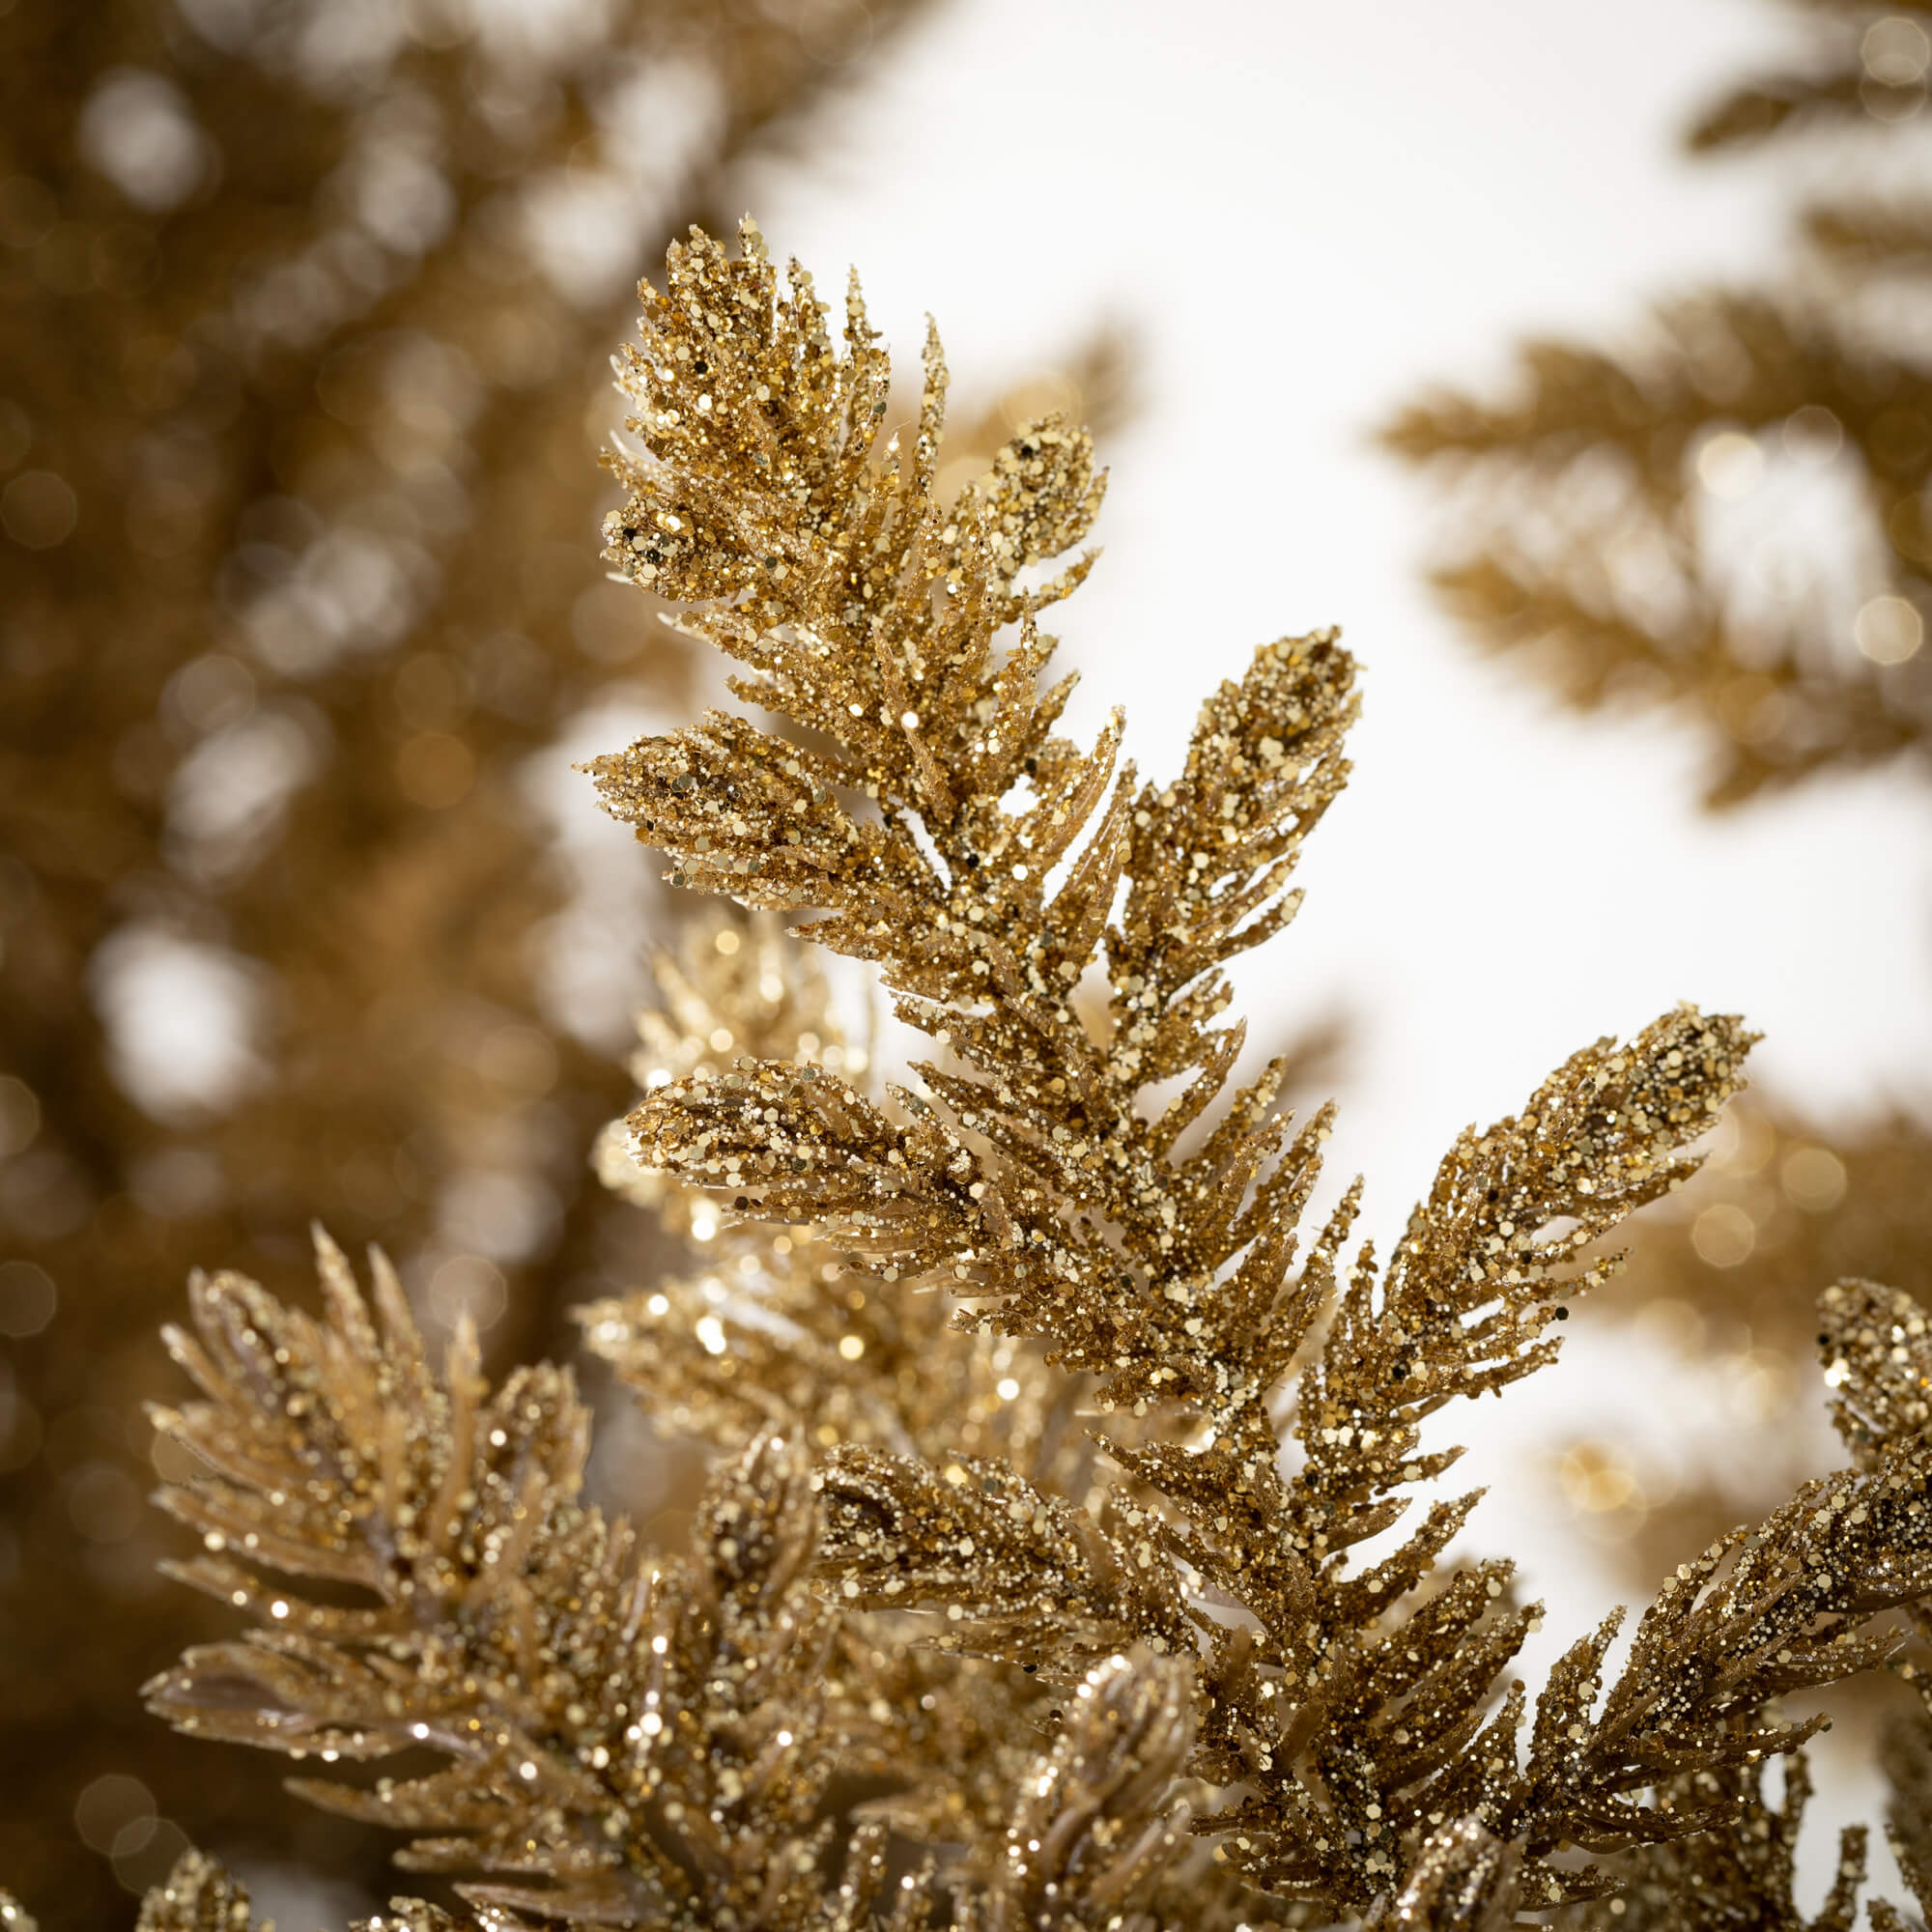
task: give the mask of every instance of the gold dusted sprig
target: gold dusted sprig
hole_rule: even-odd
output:
[[[165,1489],[163,1506],[203,1533],[205,1550],[174,1573],[256,1617],[247,1638],[196,1649],[147,1688],[151,1707],[183,1729],[327,1763],[435,1750],[445,1767],[359,1789],[311,1776],[296,1788],[325,1807],[421,1834],[404,1860],[417,1869],[486,1874],[460,1889],[479,1906],[575,1921],[791,1927],[821,1923],[820,1804],[870,1699],[853,1676],[867,1654],[835,1644],[834,1616],[807,1587],[816,1529],[811,1479],[797,1446],[768,1432],[717,1470],[699,1507],[688,1556],[647,1557],[631,1528],[578,1500],[588,1428],[566,1371],[520,1369],[493,1393],[477,1372],[474,1336],[459,1328],[443,1374],[433,1370],[395,1277],[377,1256],[373,1316],[339,1250],[317,1236],[326,1318],[299,1315],[235,1275],[195,1284],[196,1335],[171,1339],[207,1399],[156,1419],[211,1474]],[[774,1863],[788,1870],[781,1903],[767,1897]],[[305,1598],[298,1578],[319,1579],[327,1593]]]
[[[685,626],[762,671],[738,694],[808,728],[810,750],[724,714],[594,765],[606,805],[668,853],[678,882],[818,920],[803,935],[877,963],[900,1014],[949,1051],[910,1087],[872,1096],[817,1067],[754,1058],[660,1086],[631,1119],[639,1158],[745,1217],[814,1228],[887,1286],[946,1286],[987,1326],[1040,1342],[1122,1419],[1103,1446],[1122,1476],[1086,1512],[980,1461],[941,1467],[856,1443],[829,1457],[824,1570],[849,1598],[923,1614],[942,1647],[985,1651],[1065,1682],[1109,1643],[1192,1661],[1197,1688],[1190,1769],[1251,1794],[1201,1820],[1240,1871],[1278,1894],[1366,1913],[1459,1818],[1519,1847],[1520,1896],[1538,1906],[1614,1889],[1617,1875],[1559,1856],[1572,1844],[1614,1854],[1675,1836],[1684,1823],[1646,1803],[1656,1784],[1797,1746],[1811,1726],[1766,1716],[1768,1698],[1873,1664],[1892,1647],[1861,1625],[1925,1583],[1901,1470],[1817,1487],[1665,1586],[1614,1683],[1601,1683],[1614,1621],[1572,1648],[1536,1705],[1526,1759],[1514,1733],[1532,1717],[1520,1688],[1491,1700],[1537,1613],[1510,1599],[1508,1563],[1432,1574],[1476,1498],[1437,1503],[1405,1546],[1353,1575],[1349,1550],[1388,1528],[1457,1452],[1421,1448],[1419,1425],[1452,1397],[1501,1389],[1555,1356],[1548,1325],[1613,1269],[1595,1244],[1690,1171],[1752,1039],[1738,1022],[1680,1008],[1624,1045],[1606,1039],[1572,1058],[1509,1120],[1459,1139],[1383,1275],[1367,1248],[1342,1262],[1357,1196],[1350,1189],[1295,1266],[1296,1229],[1318,1178],[1325,1116],[1297,1132],[1273,1113],[1273,1075],[1227,1094],[1242,1034],[1211,1024],[1229,1003],[1220,966],[1292,915],[1288,871],[1346,775],[1340,740],[1354,712],[1352,666],[1330,633],[1268,646],[1204,709],[1180,782],[1153,788],[1118,770],[1119,720],[1089,753],[1053,736],[1064,687],[1037,694],[1050,643],[984,522],[940,522],[928,483],[945,388],[935,348],[913,448],[873,442],[887,377],[860,307],[840,362],[802,273],[784,298],[751,236],[740,262],[701,237],[674,254],[625,372],[645,451],[623,461],[633,499],[610,525],[613,559],[688,604]],[[1054,504],[1092,503],[1082,446],[1027,434],[970,506],[995,500],[1015,467]],[[1097,1036],[1073,1013],[1070,989],[1096,965],[1112,990]],[[1145,1088],[1183,1077],[1178,1096],[1148,1108]],[[1284,1464],[1280,1413],[1288,1406],[1299,1457]],[[1038,526],[1074,542],[1085,511]],[[1700,1827],[1746,1803],[1719,1790]]]
[[[817,1449],[851,1443],[941,1463],[956,1455],[1000,1457],[1065,1496],[1083,1496],[1092,1483],[1093,1444],[1075,1418],[1083,1393],[1074,1378],[1045,1373],[1038,1349],[1009,1340],[987,1349],[952,1325],[944,1296],[898,1294],[865,1279],[821,1227],[800,1223],[778,1232],[719,1210],[703,1190],[637,1164],[632,1127],[618,1121],[605,1134],[599,1155],[611,1185],[642,1197],[668,1226],[693,1235],[694,1268],[576,1311],[589,1350],[609,1360],[668,1424],[730,1452],[768,1423],[796,1422]],[[687,1078],[719,1079],[744,1055],[848,1074],[870,1093],[868,1049],[846,1037],[812,952],[787,937],[767,916],[744,923],[725,918],[699,924],[677,954],[654,959],[661,1005],[643,1013],[632,1071],[646,1093]]]
[[[682,1557],[645,1558],[630,1529],[577,1500],[586,1430],[567,1378],[543,1367],[487,1390],[467,1330],[436,1375],[392,1276],[378,1266],[375,1314],[326,1243],[320,1322],[231,1276],[195,1287],[198,1338],[176,1343],[208,1400],[161,1422],[214,1472],[169,1496],[209,1546],[182,1574],[259,1617],[251,1640],[192,1653],[150,1691],[184,1725],[326,1759],[435,1748],[446,1769],[360,1791],[311,1779],[309,1797],[418,1832],[414,1863],[485,1875],[462,1889],[480,1913],[800,1932],[956,1923],[986,1932],[1157,1932],[1175,1923],[1495,1927],[1534,1911],[1599,1932],[1678,1889],[1710,1923],[1787,1923],[1802,1769],[1774,1810],[1762,1771],[1819,1728],[1777,1703],[1899,1658],[1896,1622],[1932,1592],[1931,1444],[1913,1420],[1922,1342],[1877,1289],[1834,1290],[1824,1326],[1856,1468],[1817,1482],[1667,1577],[1612,1670],[1619,1614],[1571,1645],[1535,1697],[1506,1674],[1537,1619],[1502,1559],[1440,1567],[1478,1497],[1435,1500],[1403,1541],[1380,1541],[1460,1452],[1422,1441],[1431,1415],[1548,1365],[1568,1307],[1614,1269],[1602,1239],[1690,1172],[1752,1037],[1689,1007],[1571,1057],[1510,1118],[1459,1136],[1385,1267],[1350,1240],[1358,1185],[1302,1240],[1329,1122],[1280,1116],[1278,1065],[1239,1087],[1225,962],[1288,921],[1298,847],[1341,788],[1355,671],[1332,632],[1269,644],[1204,707],[1179,781],[1154,787],[1120,765],[1118,717],[1089,752],[1061,739],[1037,614],[1086,570],[1032,577],[1084,535],[1099,495],[1085,437],[1053,419],[1025,428],[979,484],[938,500],[944,374],[935,345],[911,444],[880,439],[890,372],[855,301],[841,357],[802,272],[782,295],[753,230],[738,260],[701,236],[678,251],[623,374],[639,402],[612,556],[755,673],[733,688],[796,727],[781,737],[726,713],[595,763],[605,802],[668,853],[680,882],[813,922],[805,937],[876,962],[901,1014],[941,1051],[897,1087],[869,1081],[809,978],[746,980],[728,942],[666,972],[668,1019],[647,1031],[646,1096],[620,1137],[715,1267],[588,1312],[592,1343],[724,1450]],[[1927,1869],[1922,1736],[1895,1751],[1893,1830],[1910,1884]],[[850,1830],[832,1781],[845,1772],[895,1786]],[[1843,1924],[1862,1865],[1852,1837],[1820,1928]],[[263,1570],[328,1584],[305,1599]]]
[[[1911,1440],[1932,1425],[1932,1328],[1922,1305],[1910,1296],[1877,1283],[1849,1279],[1833,1284],[1821,1297],[1819,1346],[1835,1428],[1861,1468],[1871,1468],[1889,1450]]]
[[[1800,1832],[1814,1790],[1808,1756],[1801,1749],[1782,1759],[1782,1797],[1775,1801],[1767,1781],[1768,1764],[1761,1761],[1665,1781],[1659,1791],[1659,1804],[1691,1820],[1720,1802],[1739,1820],[1735,1828],[1718,1832],[1690,1831],[1651,1847],[1618,1897],[1560,1911],[1551,1922],[1569,1932],[1717,1932],[1719,1927],[1752,1925],[1783,1932],[1853,1932],[1859,1917],[1859,1895],[1866,1875],[1868,1833],[1861,1825],[1840,1832],[1833,1881],[1815,1915],[1807,1915],[1797,1902]],[[1882,1900],[1871,1901],[1871,1925],[1899,1927]]]
[[[1708,290],[1655,305],[1630,342],[1615,349],[1540,340],[1522,346],[1511,393],[1492,400],[1440,388],[1409,403],[1383,427],[1384,445],[1422,470],[1444,505],[1445,539],[1429,575],[1439,601],[1478,649],[1499,656],[1577,711],[1665,709],[1700,728],[1710,754],[1704,803],[1718,809],[1831,773],[1850,773],[1932,748],[1932,657],[1920,648],[1932,560],[1932,528],[1923,506],[1932,450],[1923,429],[1932,390],[1908,340],[1889,341],[1860,296],[1859,269],[1924,276],[1932,218],[1922,199],[1910,214],[1878,207],[1814,208],[1810,224],[1842,257],[1868,256],[1848,274],[1807,274],[1793,288]]]

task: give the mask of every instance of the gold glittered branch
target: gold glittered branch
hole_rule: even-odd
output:
[[[1118,716],[1085,749],[1062,737],[1040,611],[1077,586],[1100,484],[1086,436],[1054,417],[1024,425],[980,479],[942,496],[945,367],[932,338],[917,420],[890,430],[890,370],[854,292],[841,350],[803,270],[781,282],[749,223],[737,257],[700,234],[674,251],[619,375],[636,404],[609,554],[747,670],[732,688],[773,722],[723,711],[592,763],[599,793],[688,887],[734,902],[658,967],[665,1007],[644,1024],[640,1104],[601,1145],[601,1170],[691,1240],[690,1267],[581,1312],[590,1349],[720,1456],[682,1553],[659,1555],[578,1497],[588,1430],[567,1376],[544,1366],[486,1386],[466,1328],[439,1373],[383,1264],[373,1308],[326,1241],[320,1321],[230,1275],[195,1287],[196,1335],[175,1346],[205,1398],[159,1420],[205,1473],[172,1485],[167,1505],[205,1539],[181,1574],[255,1617],[249,1638],[192,1652],[149,1693],[181,1725],[324,1760],[435,1752],[442,1768],[359,1786],[314,1777],[309,1798],[416,1833],[406,1861],[458,1873],[477,1913],[778,1932],[1134,1932],[1313,1921],[1487,1932],[1543,1911],[1576,1932],[1680,1924],[1671,1900],[1707,1899],[1718,1923],[1788,1923],[1804,1743],[1824,1721],[1778,1704],[1902,1660],[1902,1628],[1932,1591],[1927,1338],[1900,1296],[1852,1281],[1826,1297],[1827,1374],[1854,1462],[1678,1568],[1643,1610],[1619,1662],[1620,1611],[1572,1642],[1536,1693],[1508,1674],[1540,1618],[1504,1557],[1448,1563],[1481,1497],[1423,1494],[1462,1453],[1426,1436],[1436,1413],[1551,1365],[1570,1307],[1617,1269],[1605,1240],[1692,1174],[1755,1037],[1688,1005],[1572,1055],[1509,1117],[1458,1135],[1384,1264],[1354,1234],[1361,1183],[1313,1213],[1332,1115],[1283,1116],[1279,1061],[1244,1081],[1225,966],[1289,922],[1299,848],[1343,787],[1356,669],[1332,631],[1267,643],[1203,706],[1179,779],[1146,782],[1123,760]],[[774,929],[778,914],[807,942],[868,962],[929,1053],[894,1083],[839,1029],[825,983]],[[1893,1748],[1893,1831],[1909,1885],[1928,1869],[1923,1733]],[[1819,1928],[1846,1925],[1864,1854],[1852,1833]],[[181,1894],[224,1901],[219,1874],[187,1866]],[[1775,1807],[1763,1762],[1791,1765]]]

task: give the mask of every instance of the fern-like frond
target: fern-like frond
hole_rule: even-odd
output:
[[[1614,1682],[1602,1682],[1615,1620],[1571,1649],[1536,1703],[1526,1757],[1514,1737],[1529,1703],[1500,1682],[1537,1613],[1510,1596],[1510,1565],[1486,1563],[1427,1587],[1476,1498],[1437,1503],[1403,1544],[1352,1574],[1350,1551],[1389,1528],[1457,1451],[1422,1445],[1421,1425],[1453,1398],[1501,1390],[1555,1356],[1548,1325],[1611,1270],[1600,1239],[1690,1173],[1751,1041],[1737,1022],[1683,1009],[1573,1057],[1510,1119],[1460,1138],[1383,1273],[1367,1248],[1344,1260],[1358,1197],[1350,1189],[1298,1256],[1327,1117],[1297,1129],[1275,1113],[1278,1069],[1232,1089],[1242,1032],[1222,1026],[1225,962],[1287,922],[1294,857],[1341,785],[1354,670],[1330,633],[1268,646],[1204,708],[1180,781],[1146,786],[1119,765],[1119,721],[1087,753],[1052,735],[1065,688],[1039,688],[1048,650],[1034,616],[1079,570],[1031,593],[1013,572],[1078,540],[1094,500],[1085,441],[1063,427],[1024,436],[952,516],[933,504],[944,380],[935,349],[911,448],[875,442],[884,363],[856,306],[841,361],[799,270],[783,298],[753,236],[740,262],[701,238],[675,254],[625,379],[641,399],[612,558],[687,604],[686,626],[761,671],[738,695],[793,720],[795,738],[724,715],[595,764],[606,804],[669,853],[678,882],[817,919],[803,936],[876,962],[900,1015],[945,1050],[907,1086],[870,1094],[819,1065],[751,1055],[658,1085],[630,1121],[639,1158],[746,1220],[810,1230],[848,1261],[862,1297],[947,1289],[976,1324],[1036,1345],[1093,1390],[1117,1479],[1082,1505],[985,1457],[853,1439],[828,1459],[822,1575],[845,1602],[925,1625],[937,1648],[1016,1662],[1065,1688],[1134,1643],[1193,1670],[1191,1772],[1249,1794],[1198,1819],[1235,1871],[1279,1895],[1364,1913],[1459,1819],[1413,1879],[1442,1895],[1472,1869],[1532,1908],[1604,1893],[1616,1879],[1563,1851],[1620,1852],[1715,1827],[1750,1802],[1720,1782],[1694,1815],[1657,1809],[1647,1793],[1798,1746],[1812,1726],[1767,1715],[1768,1700],[1882,1662],[1893,1640],[1864,1626],[1927,1584],[1908,1461],[1814,1488],[1665,1584]],[[1631,386],[1624,437],[1640,474],[1659,462],[1655,416],[1670,400]],[[1097,1025],[1075,1014],[1073,988],[1097,967],[1111,994]],[[1494,432],[1468,413],[1414,434],[1477,446]],[[1559,450],[1566,405],[1549,387],[1535,422]],[[1583,390],[1603,373],[1549,355],[1551,382]],[[1735,316],[1772,358],[1780,318]],[[1515,1850],[1491,1861],[1475,1830]]]
[[[318,1236],[325,1318],[302,1316],[235,1275],[195,1284],[196,1335],[171,1338],[206,1400],[157,1416],[158,1425],[213,1473],[163,1492],[164,1506],[202,1533],[206,1549],[175,1574],[255,1616],[247,1638],[196,1649],[147,1688],[151,1707],[184,1729],[322,1762],[440,1756],[443,1765],[354,1784],[308,1776],[296,1788],[326,1807],[418,1834],[403,1861],[418,1869],[484,1874],[461,1889],[476,1905],[573,1921],[805,1927],[829,1909],[820,1802],[864,1721],[857,1652],[837,1645],[834,1615],[807,1588],[817,1525],[810,1477],[797,1446],[769,1432],[717,1472],[699,1508],[688,1557],[648,1557],[630,1527],[580,1502],[587,1421],[564,1372],[522,1369],[492,1392],[478,1374],[473,1336],[461,1329],[439,1375],[393,1276],[378,1256],[373,1315],[339,1251]]]

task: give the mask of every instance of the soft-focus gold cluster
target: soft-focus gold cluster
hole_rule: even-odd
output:
[[[802,270],[781,285],[749,223],[739,256],[694,230],[622,367],[638,408],[609,554],[746,668],[732,687],[781,726],[724,712],[594,762],[605,802],[667,855],[674,881],[800,920],[805,940],[869,962],[930,1054],[891,1084],[845,1036],[824,981],[759,918],[694,930],[640,1055],[643,1101],[604,1146],[654,1171],[648,1198],[705,1256],[699,1271],[583,1310],[589,1341],[672,1422],[721,1451],[684,1550],[658,1552],[581,1494],[589,1428],[566,1371],[526,1367],[490,1386],[463,1318],[440,1370],[386,1262],[366,1296],[326,1237],[317,1318],[231,1274],[194,1285],[195,1333],[171,1339],[202,1397],[156,1417],[182,1461],[165,1504],[203,1543],[174,1573],[251,1619],[244,1638],[193,1649],[148,1694],[178,1727],[302,1760],[302,1796],[411,1833],[405,1864],[446,1875],[491,1932],[545,1922],[810,1932],[957,1925],[992,1932],[1316,1926],[1492,1928],[1554,1908],[1569,1926],[1797,1925],[1791,1856],[1816,1690],[1894,1662],[1932,1587],[1932,1341],[1905,1296],[1861,1281],[1829,1289],[1818,1321],[1852,1462],[1676,1567],[1619,1649],[1620,1612],[1569,1646],[1535,1697],[1509,1672],[1541,1613],[1517,1600],[1508,1559],[1442,1561],[1479,1498],[1430,1493],[1461,1451],[1424,1436],[1436,1412],[1548,1366],[1573,1305],[1614,1271],[1601,1239],[1691,1174],[1752,1040],[1738,1022],[1684,1008],[1574,1054],[1503,1121],[1460,1135],[1385,1264],[1351,1237],[1359,1182],[1305,1230],[1329,1122],[1278,1112],[1279,1063],[1239,1086],[1225,964],[1288,923],[1299,846],[1341,787],[1355,672],[1332,632],[1267,644],[1205,704],[1179,777],[1149,783],[1119,762],[1119,716],[1087,750],[1055,731],[1071,681],[1046,686],[1041,611],[1078,585],[1100,486],[1086,435],[1054,415],[1026,424],[975,483],[939,488],[945,368],[933,342],[917,422],[889,434],[888,369],[853,291],[842,355]],[[154,1928],[248,1925],[240,1889],[191,1854],[145,1908]],[[1921,1713],[1892,1751],[1900,1868],[1927,1905]],[[1846,1925],[1863,1857],[1853,1833],[1824,1924]],[[413,1903],[383,1925],[444,1923]]]
[[[1666,301],[1606,347],[1540,339],[1522,347],[1514,393],[1493,403],[1447,390],[1416,401],[1386,426],[1385,442],[1438,482],[1447,511],[1446,554],[1433,575],[1442,600],[1483,649],[1509,654],[1566,702],[1584,709],[1665,707],[1695,725],[1714,750],[1708,796],[1723,805],[1824,772],[1854,770],[1905,753],[1920,764],[1932,740],[1932,651],[1922,647],[1932,608],[1932,392],[1918,350],[1932,250],[1932,197],[1918,155],[1932,44],[1932,8],[1839,0],[1800,11],[1807,47],[1793,69],[1734,87],[1687,132],[1690,152],[1714,156],[1804,140],[1821,155],[1798,215],[1803,244],[1768,287],[1705,289]]]
[[[93,1932],[168,1867],[185,1828],[240,1848],[286,1845],[303,1818],[267,1782],[144,1723],[127,1686],[213,1625],[198,1605],[156,1585],[150,1445],[138,1406],[164,1386],[151,1333],[198,1255],[299,1278],[308,1218],[389,1247],[440,1329],[468,1307],[495,1350],[525,1355],[559,1342],[568,1283],[631,1274],[641,1226],[594,1184],[582,1153],[625,1091],[611,1057],[639,987],[627,880],[589,876],[555,829],[564,760],[532,765],[582,714],[676,706],[685,661],[640,603],[607,582],[585,539],[610,494],[588,459],[604,432],[586,409],[640,269],[686,221],[726,202],[730,170],[840,99],[912,9],[897,0],[619,0],[593,6],[491,6],[471,0],[16,0],[0,11],[0,1866],[36,1898],[48,1932]],[[301,1854],[337,1871],[381,1873],[372,1834],[310,1820]]]

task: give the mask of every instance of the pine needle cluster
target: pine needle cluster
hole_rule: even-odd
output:
[[[687,886],[792,922],[805,942],[868,963],[927,1053],[898,1084],[861,1079],[817,975],[756,920],[699,931],[644,1039],[644,1097],[604,1151],[648,1169],[657,1205],[714,1245],[702,1271],[583,1311],[591,1349],[720,1455],[683,1551],[657,1551],[582,1493],[589,1426],[568,1371],[539,1365],[489,1385],[464,1329],[440,1367],[380,1256],[367,1292],[325,1237],[317,1316],[231,1274],[199,1281],[173,1350],[200,1395],[156,1419],[195,1471],[164,1495],[202,1545],[175,1573],[251,1623],[155,1679],[150,1703],[179,1727],[300,1760],[303,1796],[410,1833],[404,1865],[455,1878],[473,1925],[1129,1932],[1198,1926],[1493,1927],[1552,1911],[1576,1927],[1786,1925],[1813,1692],[1895,1661],[1932,1586],[1925,1321],[1891,1290],[1841,1283],[1820,1315],[1848,1470],[1814,1483],[1666,1577],[1625,1640],[1616,1615],[1570,1644],[1534,1696],[1512,1669],[1541,1612],[1517,1598],[1511,1560],[1454,1556],[1479,1496],[1436,1490],[1458,1457],[1433,1418],[1552,1364],[1570,1309],[1615,1271],[1603,1239],[1691,1173],[1752,1041],[1739,1021],[1683,1008],[1572,1055],[1506,1119],[1460,1134],[1385,1262],[1354,1235],[1359,1183],[1316,1213],[1327,1112],[1300,1125],[1277,1111],[1278,1064],[1242,1082],[1226,967],[1292,919],[1298,851],[1343,785],[1356,669],[1332,631],[1269,643],[1205,702],[1179,775],[1146,781],[1122,758],[1119,716],[1086,748],[1057,731],[1069,693],[1038,618],[1084,579],[1102,483],[1087,434],[1056,415],[1026,424],[976,483],[939,492],[946,367],[933,338],[916,420],[890,434],[889,368],[853,287],[841,349],[804,271],[781,279],[749,223],[738,255],[694,230],[619,367],[636,407],[606,554],[740,667],[731,689],[776,725],[724,710],[594,762],[601,795]],[[250,1924],[235,1882],[192,1856],[145,1906],[152,1932]],[[1921,1727],[1899,1744],[1894,1836],[1921,1910],[1929,1903]],[[1848,1923],[1863,1851],[1854,1834],[1822,1925]],[[375,1925],[447,1926],[435,1907],[408,1903]]]

